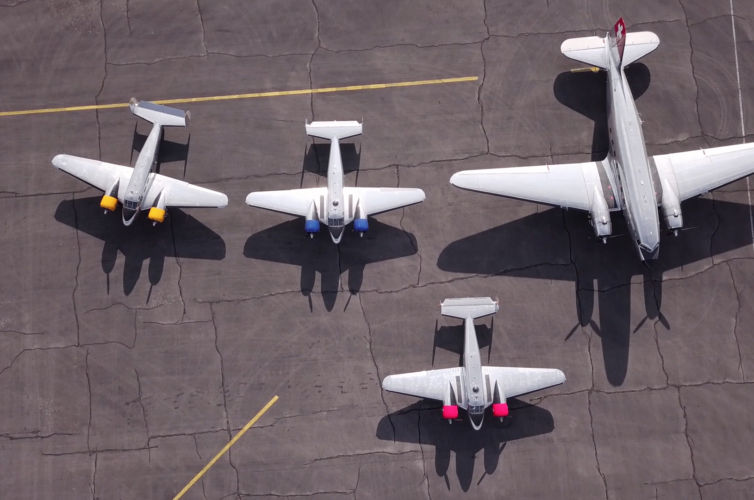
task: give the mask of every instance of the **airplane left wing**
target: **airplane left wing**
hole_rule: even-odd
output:
[[[120,181],[119,185],[121,190],[125,190],[131,175],[133,169],[129,167],[71,155],[63,154],[58,154],[52,160],[53,166],[105,192],[112,187],[118,179]]]
[[[157,204],[158,202],[165,207],[225,207],[228,203],[228,199],[226,195],[222,193],[202,187],[194,185],[184,181],[164,176],[160,174],[151,174],[153,177],[151,185],[144,198],[142,206],[149,207]],[[162,200],[157,200],[161,196],[165,198]]]
[[[561,384],[566,380],[564,373],[559,369],[541,368],[499,367],[483,366],[482,370],[484,377],[489,376],[491,383],[496,381],[502,386],[505,397],[513,397],[539,390],[556,385]]]
[[[664,188],[665,180],[675,191],[680,201],[696,196],[754,173],[754,143],[743,144],[661,155],[656,155],[651,158],[655,165]]]
[[[461,188],[568,208],[592,210],[596,192],[601,196],[603,192],[599,172],[604,167],[600,161],[580,163],[459,171],[450,178],[450,183]]]
[[[319,187],[317,188],[309,188],[285,190],[252,192],[247,196],[245,201],[248,205],[293,215],[307,217],[313,201],[318,211],[323,204],[323,201],[327,194],[327,187]]]
[[[425,194],[422,189],[414,188],[387,188],[355,187],[344,187],[343,192],[346,199],[352,196],[356,199],[368,215],[375,215],[387,211],[421,202],[425,199]]]
[[[443,401],[450,383],[456,385],[456,378],[461,376],[462,371],[461,367],[448,368],[386,376],[382,383],[383,389],[391,391],[423,398],[438,400]]]

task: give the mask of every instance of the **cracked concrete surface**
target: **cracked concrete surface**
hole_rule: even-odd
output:
[[[0,208],[2,212],[0,321],[0,490],[25,498],[160,498],[173,496],[274,393],[281,401],[190,491],[186,498],[292,497],[447,498],[459,495],[564,498],[748,498],[754,495],[750,388],[754,369],[753,256],[748,184],[742,180],[683,205],[686,232],[663,240],[660,260],[645,268],[624,237],[597,244],[583,215],[454,189],[446,180],[461,169],[582,161],[604,154],[604,77],[568,71],[578,65],[560,56],[559,45],[567,37],[603,33],[622,14],[631,29],[657,31],[661,47],[630,70],[650,155],[739,142],[754,126],[754,88],[746,76],[753,72],[754,6],[735,0],[678,0],[674,2],[563,1],[385,2],[214,2],[187,0],[169,6],[142,1],[0,2],[0,25],[7,41],[0,49],[2,110],[251,92],[324,87],[477,75],[478,83],[193,104],[190,128],[166,130],[160,172],[229,193],[230,205],[222,210],[170,210],[168,224],[123,228],[118,216],[102,216],[98,192],[50,168],[49,159],[63,152],[119,163],[131,163],[148,128],[121,109],[0,118]],[[462,341],[459,321],[440,317],[438,303],[447,296],[498,296],[502,311],[478,324],[483,357],[490,365],[559,366],[569,377],[565,385],[511,402],[512,418],[501,424],[489,418],[481,432],[441,421],[438,404],[380,391],[380,379],[390,373],[458,365]],[[300,220],[244,206],[248,191],[322,185],[327,147],[304,134],[305,119],[363,119],[364,134],[343,144],[347,184],[422,187],[428,196],[424,203],[374,218],[364,240],[348,232],[339,248],[325,236],[308,241]],[[625,234],[625,222],[614,217],[615,234]]]

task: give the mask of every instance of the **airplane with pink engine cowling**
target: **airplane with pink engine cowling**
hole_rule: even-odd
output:
[[[566,379],[562,370],[545,368],[505,367],[482,366],[473,319],[497,313],[499,303],[488,297],[445,299],[441,305],[441,315],[464,319],[464,343],[463,366],[402,374],[388,375],[382,382],[383,389],[390,391],[443,402],[442,416],[450,423],[459,417],[459,408],[464,409],[474,430],[481,429],[486,409],[491,406],[493,416],[502,419],[510,414],[506,399],[564,383]]]

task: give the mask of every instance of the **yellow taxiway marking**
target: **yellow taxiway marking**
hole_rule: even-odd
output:
[[[177,500],[181,498],[221,457],[223,455],[228,451],[231,446],[251,428],[256,421],[260,419],[279,398],[275,395],[238,433],[225,445],[221,451],[217,453],[213,459],[198,473],[194,477],[174,498],[173,500]]]
[[[370,90],[456,83],[478,81],[478,76],[461,77],[387,83],[359,85],[280,91],[274,91],[199,97],[156,100],[151,102],[159,104],[174,104],[232,100],[315,94]],[[130,103],[115,103],[111,104],[90,105],[10,111],[0,111],[0,117],[68,112],[120,108],[127,107]]]

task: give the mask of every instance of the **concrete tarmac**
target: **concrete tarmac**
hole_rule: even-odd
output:
[[[458,170],[602,159],[607,148],[604,75],[569,71],[579,66],[558,51],[564,38],[605,33],[621,15],[631,31],[654,30],[662,45],[628,70],[650,155],[742,142],[754,128],[754,5],[740,0],[618,1],[321,1],[0,1],[0,111],[7,111],[182,98],[477,76],[473,82],[177,104],[192,113],[190,128],[166,130],[160,172],[227,193],[231,203],[224,209],[170,209],[167,222],[154,228],[145,218],[128,228],[99,208],[100,192],[50,166],[51,157],[61,152],[131,165],[150,127],[123,108],[0,117],[0,256],[0,492],[10,498],[172,498],[275,393],[281,399],[184,498],[296,497],[421,498],[749,498],[754,496],[754,385],[754,252],[750,182],[745,179],[683,204],[685,232],[662,240],[659,260],[645,267],[637,260],[621,214],[613,214],[615,236],[605,245],[594,239],[585,214],[459,190],[447,181]],[[380,380],[388,374],[458,365],[462,347],[461,322],[438,314],[444,297],[498,296],[501,312],[477,323],[484,362],[493,365],[558,367],[568,375],[566,384],[512,401],[512,416],[501,424],[488,416],[482,431],[442,421],[439,403],[380,391]],[[343,143],[347,185],[420,187],[428,194],[425,203],[373,217],[363,240],[349,230],[337,248],[324,233],[309,241],[300,219],[248,207],[242,202],[249,191],[323,185],[328,145],[305,136],[304,120],[364,119],[364,134]]]

